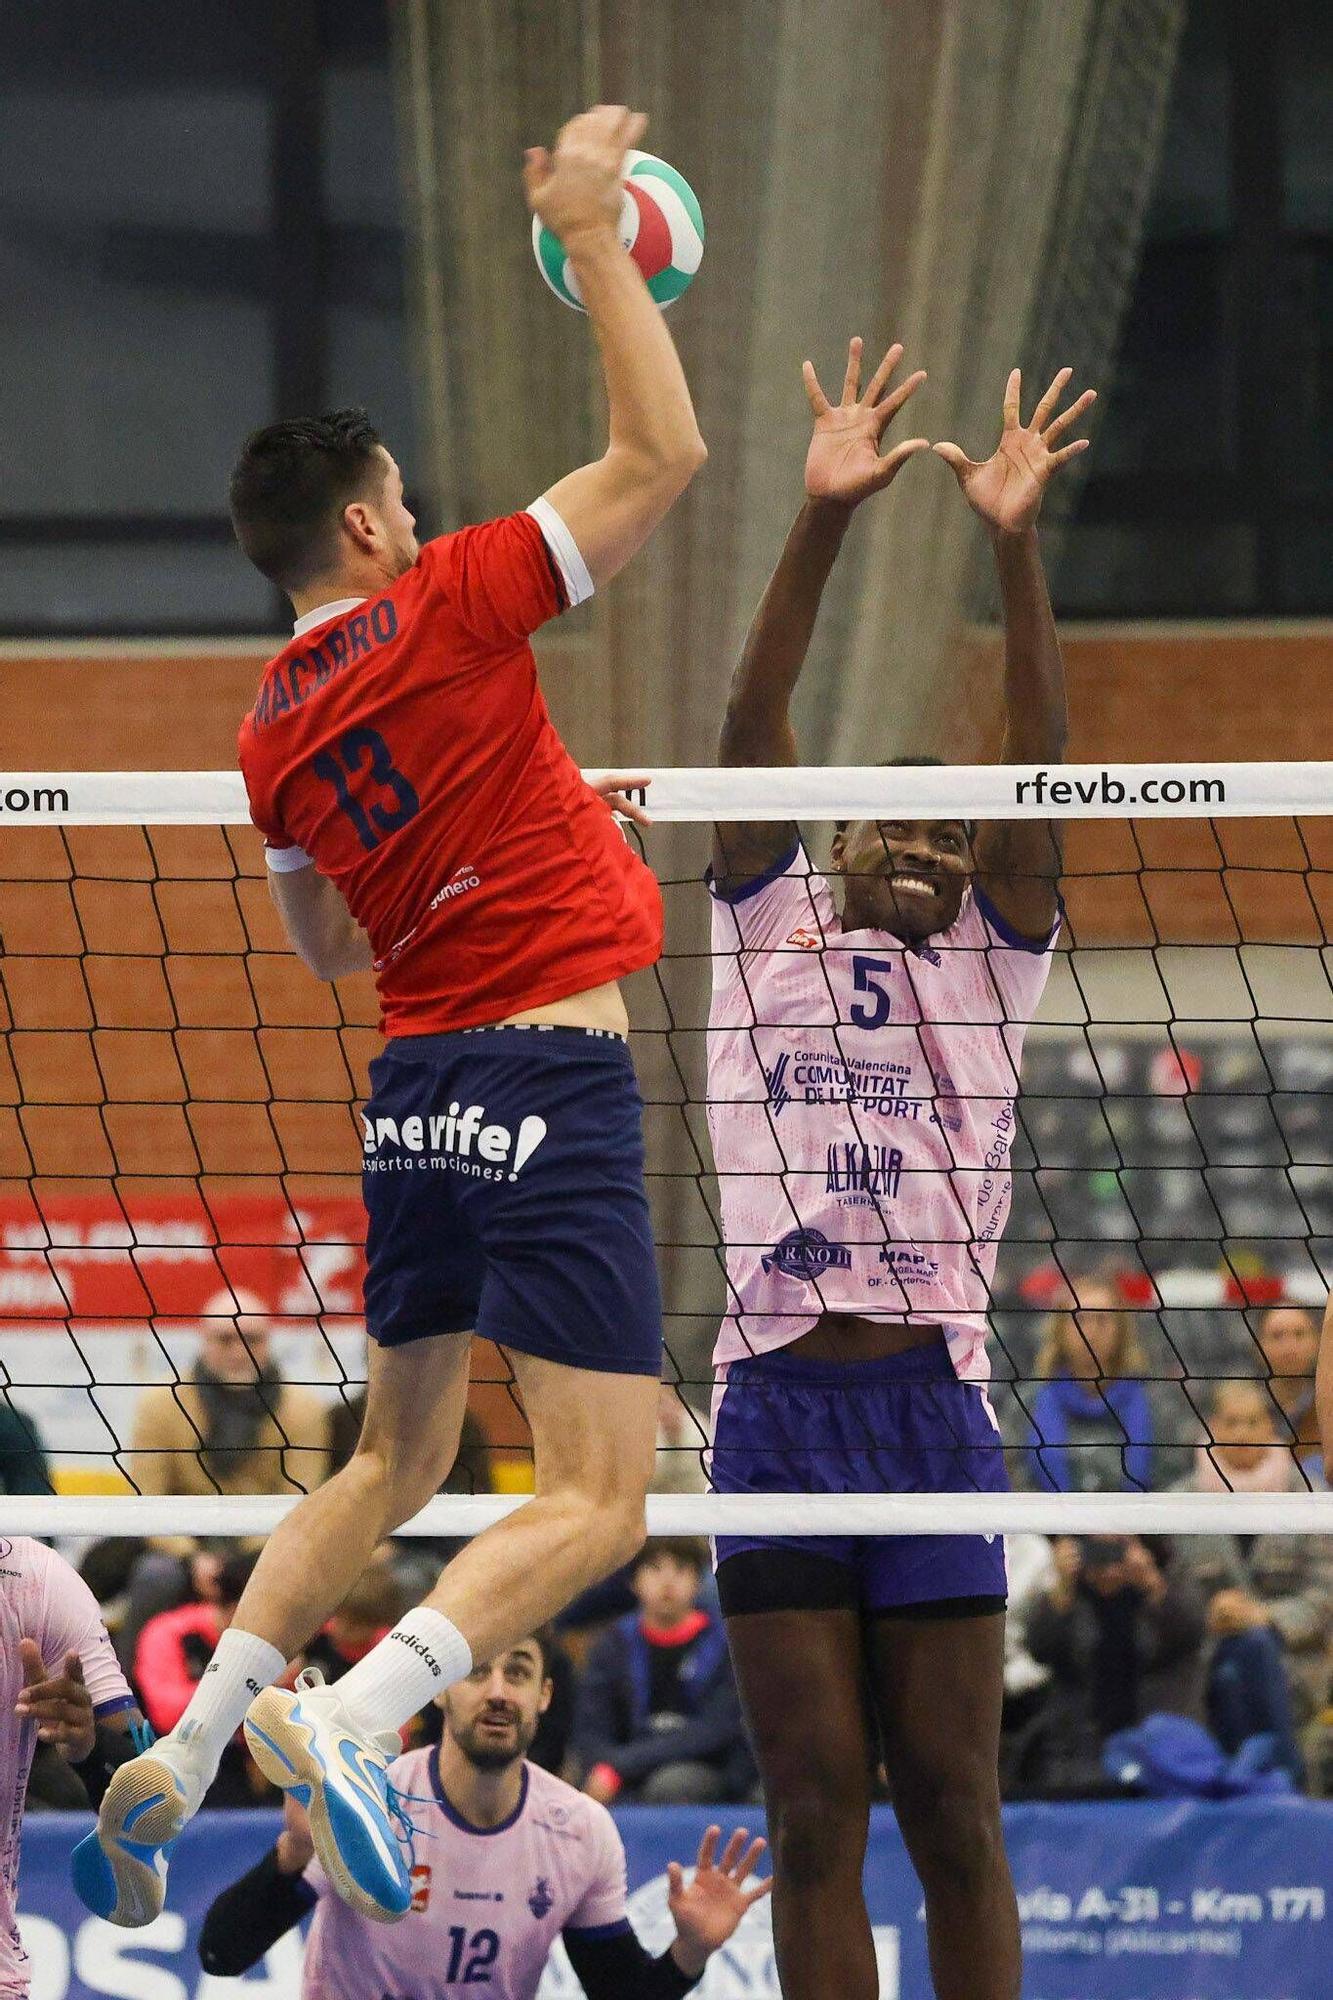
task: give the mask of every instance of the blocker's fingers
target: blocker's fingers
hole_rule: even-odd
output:
[[[829,413],[831,407],[818,379],[813,363],[807,359],[802,363],[802,375],[808,399],[815,417],[818,418]]]
[[[744,1898],[746,1910],[751,1907],[764,1897],[771,1893],[773,1886],[773,1877],[771,1876],[757,1884],[747,1891]]]
[[[730,1875],[736,1866],[749,1838],[748,1829],[741,1828],[734,1830],[729,1840],[718,1864],[722,1872]]]
[[[66,1654],[64,1670],[66,1679],[80,1686],[84,1683],[83,1665],[80,1656],[76,1653],[71,1652]]]
[[[872,406],[877,404],[892,374],[902,357],[904,351],[902,343],[895,342],[890,346],[877,368],[865,393],[865,401]]]
[[[1057,406],[1061,394],[1071,378],[1073,371],[1071,367],[1064,367],[1059,370],[1039,402],[1031,420],[1031,428],[1041,431],[1046,424]]]
[[[930,449],[929,441],[923,438],[909,439],[898,445],[881,459],[875,482],[875,490],[881,490],[894,478],[901,467],[911,456]]]
[[[882,430],[927,380],[926,370],[917,370],[874,407]]]
[[[860,336],[853,336],[849,343],[848,358],[841,398],[842,405],[847,406],[855,403],[858,399],[863,342]]]
[[[1076,439],[1066,446],[1050,455],[1050,461],[1053,466],[1058,466],[1089,448],[1090,440],[1086,439]]]
[[[681,1864],[670,1860],[667,1865],[667,1872],[669,1887],[669,1894],[674,1897],[682,1894],[684,1887],[684,1876]]]
[[[35,1640],[24,1638],[20,1640],[20,1657],[25,1691],[47,1680],[46,1670],[40,1648]]]
[[[721,1835],[721,1828],[716,1825],[710,1825],[702,1836],[696,1859],[696,1868],[701,1871],[711,1869],[714,1864],[718,1842]]]
[[[627,151],[636,148],[647,130],[648,122],[647,114],[642,112],[629,112],[627,118],[624,145]]]
[[[955,442],[936,442],[931,448],[935,454],[939,456],[960,476],[976,466]]]
[[[1007,381],[1003,404],[1004,429],[1018,428],[1020,419],[1021,371],[1016,368],[1011,371]]]
[[[1048,446],[1080,419],[1096,400],[1097,391],[1090,389],[1085,391],[1064,411],[1047,424],[1042,432],[1043,440]]]

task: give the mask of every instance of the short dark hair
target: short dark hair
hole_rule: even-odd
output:
[[[706,1557],[703,1544],[696,1539],[684,1537],[660,1537],[646,1541],[634,1559],[631,1568],[631,1576],[635,1575],[644,1566],[664,1555],[702,1575],[706,1566]]]
[[[338,516],[349,502],[369,493],[383,478],[382,441],[363,408],[346,408],[317,417],[282,420],[259,429],[246,440],[230,479],[229,502],[234,529],[242,549],[259,570],[283,590],[299,589],[332,560]]]

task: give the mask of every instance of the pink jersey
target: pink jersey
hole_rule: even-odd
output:
[[[913,950],[886,931],[843,931],[829,886],[799,845],[790,861],[731,900],[713,896],[713,997],[708,1042],[709,1129],[719,1179],[731,1309],[721,1328],[714,1359],[719,1365],[793,1341],[827,1311],[942,1325],[958,1377],[983,1382],[990,1374],[985,1345],[990,1284],[1010,1202],[1010,1160],[1021,1045],[1046,983],[1055,931],[1044,947],[1024,946],[979,891],[969,891],[954,926]]]
[[[304,1876],[319,1898],[304,1957],[303,2000],[426,2000],[426,1996],[483,1987],[490,2000],[533,2000],[552,1948],[561,1934],[579,1930],[605,1934],[628,1928],[626,1862],[619,1835],[608,1811],[538,1766],[524,1764],[521,1802],[511,1820],[482,1833],[458,1818],[440,1789],[435,1750],[426,1748],[408,1753],[391,1766],[392,1783],[411,1799],[406,1808],[416,1829],[413,1903],[409,1915],[396,1925],[369,1924],[333,1894],[317,1861]]]
[[[36,1743],[36,1724],[20,1721],[14,1712],[24,1681],[18,1645],[25,1637],[37,1642],[49,1671],[58,1675],[68,1652],[78,1654],[96,1714],[103,1717],[136,1705],[117,1661],[96,1600],[84,1582],[63,1558],[34,1539],[0,1537],[0,1997],[26,1996],[29,1990],[29,1963],[18,1936],[16,1908],[20,1837],[28,1775]]]

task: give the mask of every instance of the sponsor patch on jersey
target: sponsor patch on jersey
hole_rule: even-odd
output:
[[[823,938],[818,932],[804,926],[799,926],[785,939],[785,945],[803,951],[819,950],[823,943]]]
[[[765,1273],[775,1270],[797,1279],[810,1280],[831,1269],[850,1269],[852,1261],[850,1250],[843,1245],[831,1243],[821,1231],[814,1228],[800,1228],[785,1235],[762,1260],[762,1268]]]
[[[411,1913],[424,1913],[428,1908],[431,1883],[431,1866],[424,1864],[416,1864],[411,1867],[410,1872],[411,1897],[410,1908]]]
[[[539,1876],[527,1899],[528,1906],[534,1918],[540,1921],[548,1914],[554,1904],[554,1896],[549,1883],[545,1877]]]
[[[889,1267],[895,1277],[904,1285],[926,1283],[938,1278],[938,1263],[913,1247],[902,1245],[889,1245],[881,1248],[878,1254],[878,1263]]]

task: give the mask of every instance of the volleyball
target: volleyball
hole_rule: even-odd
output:
[[[666,161],[642,151],[626,153],[619,232],[620,240],[642,272],[653,299],[663,307],[673,302],[689,287],[702,260],[705,231],[700,205],[689,183]],[[537,265],[550,288],[565,304],[584,311],[577,281],[559,238],[534,215],[532,235]]]

